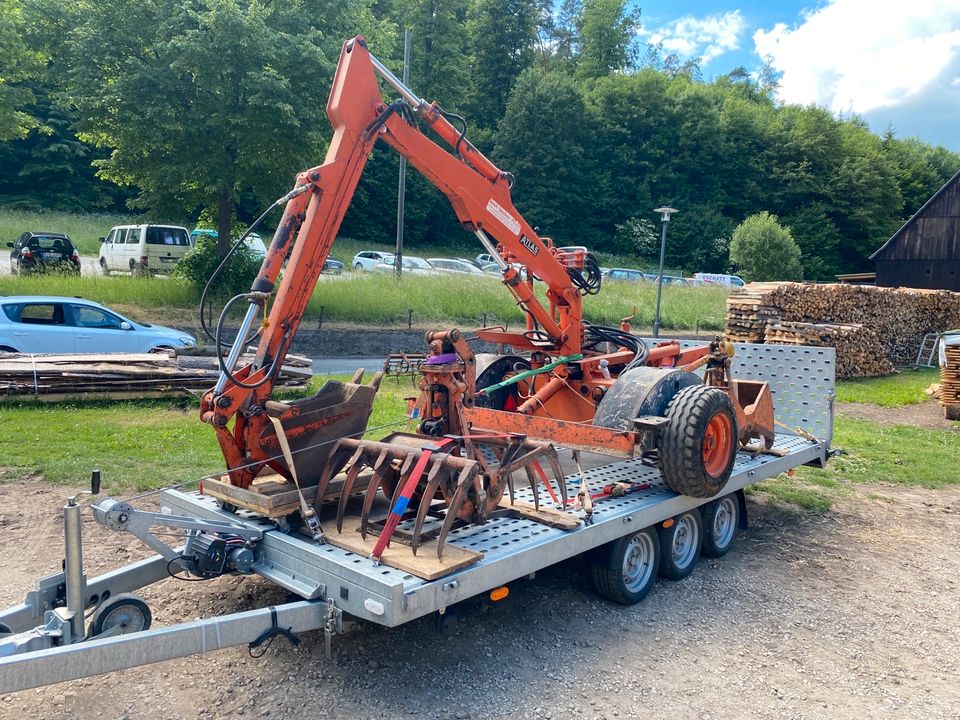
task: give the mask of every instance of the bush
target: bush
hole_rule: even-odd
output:
[[[746,218],[733,232],[729,250],[731,262],[737,264],[741,275],[748,281],[787,280],[798,280],[802,278],[801,252],[789,229],[781,226],[776,216],[765,211]]]
[[[218,266],[221,259],[218,253],[217,239],[207,236],[200,236],[194,249],[190,250],[176,265],[173,276],[181,282],[202,290]],[[261,260],[244,244],[233,254],[210,291],[217,296],[230,296],[249,291],[261,265]]]

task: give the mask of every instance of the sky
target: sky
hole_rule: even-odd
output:
[[[858,114],[876,134],[892,127],[898,138],[913,137],[960,152],[960,0],[683,0],[639,0],[642,27],[639,33],[641,43],[663,43],[664,53],[675,53],[683,60],[700,56],[702,76],[708,80],[741,66],[754,73],[767,61],[780,74],[778,96],[782,102],[825,107],[843,118]]]

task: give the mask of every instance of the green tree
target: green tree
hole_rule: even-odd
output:
[[[37,21],[53,19],[47,41],[58,50],[52,54],[52,75],[61,79],[63,93],[78,108],[81,138],[109,151],[109,156],[98,163],[98,175],[121,185],[134,185],[140,190],[135,205],[166,214],[190,215],[201,207],[217,207],[220,253],[228,247],[235,206],[242,191],[251,190],[263,200],[272,199],[290,185],[294,172],[318,162],[328,126],[322,113],[340,43],[356,25],[360,5],[309,0],[292,3],[262,3],[251,0],[200,0],[194,3],[166,0],[140,4],[117,0],[61,5],[58,0],[37,0]]]
[[[738,266],[740,274],[748,281],[783,280],[797,280],[801,278],[801,252],[789,229],[781,227],[776,216],[765,211],[748,217],[734,230],[730,244],[730,260]]]
[[[469,106],[471,110],[471,121],[491,130],[504,113],[511,89],[520,73],[532,63],[537,39],[538,20],[543,10],[543,0],[476,0],[471,8],[468,26],[471,37],[473,93]]]
[[[0,0],[0,131],[0,141],[24,137],[35,124],[34,119],[25,109],[33,100],[33,95],[23,83],[36,75],[42,65],[41,55],[29,47],[25,39],[25,22],[21,0]]]
[[[530,223],[541,228],[543,232],[564,244],[581,243],[594,244],[597,239],[596,224],[599,218],[593,210],[598,176],[592,154],[593,120],[576,83],[567,74],[530,69],[523,73],[517,82],[496,135],[495,157],[502,168],[515,174],[514,201]]]
[[[640,9],[630,9],[628,0],[584,0],[577,24],[580,43],[578,70],[586,77],[601,77],[612,72],[623,72],[635,66],[637,59],[637,31],[640,26]]]

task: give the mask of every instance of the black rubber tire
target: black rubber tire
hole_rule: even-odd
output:
[[[16,349],[9,346],[0,346],[0,352],[4,352],[15,353],[19,352]]]
[[[0,623],[0,635],[7,634],[12,634],[13,632],[11,628],[5,624],[4,623]]]
[[[717,495],[725,485],[732,471],[737,451],[737,430],[736,417],[730,398],[720,389],[699,385],[695,385],[680,390],[670,403],[666,415],[668,421],[663,428],[658,449],[660,467],[666,485],[677,493],[693,497],[708,498]],[[703,464],[703,445],[705,433],[711,420],[719,413],[725,414],[730,424],[731,434],[729,450],[723,470],[712,476]]]
[[[362,264],[360,263],[356,263],[353,268],[355,272],[363,272],[364,269]]]
[[[111,597],[103,602],[93,615],[90,628],[90,636],[94,637],[118,624],[122,626],[119,634],[148,630],[152,621],[152,614],[147,604],[140,598],[133,594],[123,593]]]
[[[103,276],[110,276],[111,272],[108,267],[105,258],[100,258],[99,263],[100,269],[101,267],[101,272]]]
[[[700,513],[696,508],[676,517],[669,527],[657,526],[660,546],[660,557],[659,572],[661,577],[676,581],[682,580],[691,574],[700,556],[703,538],[703,525]],[[694,538],[687,538],[690,532],[696,533]],[[682,531],[684,536],[678,536]]]
[[[644,599],[655,583],[658,575],[661,555],[659,538],[653,528],[647,528],[639,532],[625,536],[601,548],[598,560],[591,565],[593,586],[602,597],[625,606],[635,604]],[[652,556],[641,560],[643,566],[640,575],[632,585],[628,583],[626,575],[629,571],[628,564],[628,555],[634,552],[633,543],[643,542],[644,550]]]
[[[703,541],[701,552],[703,556],[711,558],[719,558],[724,556],[730,549],[735,541],[740,523],[740,504],[736,493],[731,493],[700,507],[703,526]]]

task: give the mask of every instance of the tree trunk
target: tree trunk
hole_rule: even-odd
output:
[[[233,204],[230,189],[221,189],[218,196],[218,253],[221,258],[226,256],[232,244],[231,237],[232,227]]]

